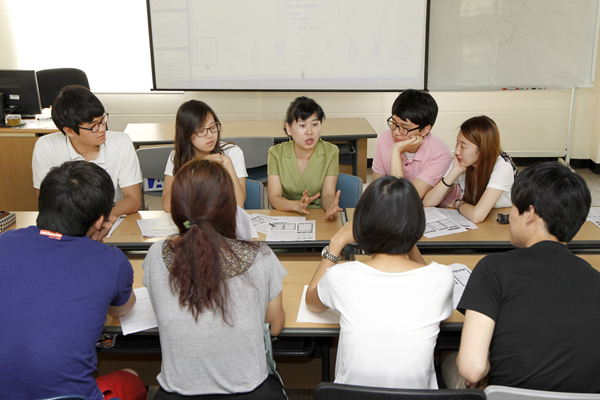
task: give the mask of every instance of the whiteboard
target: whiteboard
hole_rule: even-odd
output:
[[[428,79],[428,89],[435,90],[590,87],[594,80],[594,71],[598,34],[598,0],[432,0],[430,14]]]
[[[425,64],[427,0],[158,0],[147,0],[151,40],[154,89],[175,90],[366,90],[397,91],[408,88],[424,89],[425,82]]]

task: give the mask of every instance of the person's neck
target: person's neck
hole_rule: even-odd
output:
[[[202,159],[208,155],[209,154],[210,154],[209,152],[205,152],[198,149],[194,147],[194,149],[195,157],[198,159]]]
[[[71,144],[76,152],[82,156],[86,161],[92,161],[97,159],[100,149],[100,145],[85,145],[71,141]]]
[[[545,241],[551,241],[561,243],[566,245],[566,243],[565,242],[561,242],[554,236],[547,232],[545,233],[539,233],[534,235],[527,239],[526,246],[524,247],[530,247],[540,242]]]
[[[296,157],[298,161],[304,163],[308,163],[314,151],[314,148],[309,150],[300,148],[294,141],[294,150]]]
[[[384,272],[393,273],[406,272],[421,267],[421,265],[409,259],[406,254],[395,255],[383,254],[373,254],[370,261],[364,263],[375,269]]]

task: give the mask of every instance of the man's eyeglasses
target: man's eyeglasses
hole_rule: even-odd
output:
[[[105,113],[101,121],[95,124],[90,128],[84,127],[79,126],[80,129],[83,129],[91,131],[94,133],[98,132],[100,128],[100,125],[106,125],[108,120],[109,114],[107,113]]]
[[[195,134],[198,138],[202,138],[208,135],[209,132],[215,134],[221,131],[221,124],[217,122],[215,124],[208,128],[199,129],[194,132]]]
[[[407,134],[413,131],[421,128],[418,126],[414,128],[410,129],[403,127],[399,125],[394,122],[393,117],[389,117],[387,121],[388,126],[392,131],[393,133],[397,128],[399,132],[399,133],[404,136],[409,135]]]

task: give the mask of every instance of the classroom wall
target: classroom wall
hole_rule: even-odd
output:
[[[511,154],[518,156],[536,155],[536,151],[546,151],[566,148],[567,140],[571,94],[571,90],[544,90],[537,91],[457,92],[432,92],[441,110],[433,132],[443,138],[453,149],[458,127],[461,122],[472,116],[485,114],[496,120],[500,129],[503,148]],[[128,123],[143,122],[173,122],[177,108],[183,102],[193,98],[202,99],[212,106],[222,120],[282,120],[287,106],[291,100],[302,93],[288,92],[184,92],[172,93],[157,92],[153,93],[97,93],[111,115],[110,130],[124,130]],[[322,105],[328,118],[345,117],[365,117],[377,132],[387,128],[385,120],[390,116],[391,105],[398,93],[308,93]],[[589,159],[600,164],[600,122],[595,116],[600,110],[599,92],[597,86],[578,90],[572,159]],[[0,68],[18,68],[11,21],[0,24]],[[369,142],[369,157],[373,156],[375,148],[375,139]],[[0,0],[0,15],[5,15],[6,3]],[[596,62],[596,75],[599,70]]]

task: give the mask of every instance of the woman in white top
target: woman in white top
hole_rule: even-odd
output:
[[[306,302],[309,309],[319,313],[331,308],[340,312],[340,331],[335,376],[335,383],[395,388],[437,389],[437,384],[433,360],[433,354],[441,322],[452,314],[453,275],[449,267],[433,262],[427,266],[415,245],[425,230],[425,216],[419,195],[411,182],[404,178],[385,176],[371,183],[357,204],[352,223],[347,224],[330,240],[330,245],[323,250],[323,259],[316,271],[307,292]],[[373,255],[370,261],[363,263],[358,261],[335,265],[344,246],[355,241],[365,251]]]
[[[165,170],[165,180],[163,185],[162,204],[165,212],[171,212],[171,189],[175,175],[184,164],[193,159],[208,159],[222,163],[233,181],[237,206],[243,207],[246,196],[245,180],[247,176],[243,152],[238,146],[230,143],[224,143],[220,141],[221,124],[215,113],[206,103],[196,100],[190,100],[179,107],[176,117],[176,127],[174,151],[170,154]]]
[[[510,194],[514,178],[518,173],[517,168],[507,154],[501,150],[499,130],[494,121],[486,116],[479,116],[468,119],[461,126],[458,136],[452,165],[444,177],[423,199],[423,205],[427,207],[442,206],[452,206],[468,219],[475,223],[480,223],[485,220],[492,208],[503,208],[512,206]]]

